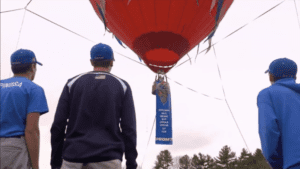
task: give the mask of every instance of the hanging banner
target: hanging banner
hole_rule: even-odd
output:
[[[163,81],[163,78],[159,78],[159,79],[155,81],[155,88],[152,93],[156,95],[156,144],[164,144],[171,145],[173,144],[172,135],[172,118],[171,99],[170,88],[168,82]]]

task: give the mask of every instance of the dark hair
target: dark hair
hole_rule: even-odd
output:
[[[277,77],[273,76],[274,80],[275,83],[277,80],[278,80],[286,78],[292,78],[290,77]],[[295,77],[291,77],[294,78],[295,80]]]
[[[12,65],[11,67],[14,74],[21,74],[29,72],[31,68],[32,63],[28,63],[30,64],[26,64]]]
[[[95,67],[99,67],[108,68],[110,65],[111,60],[110,62],[110,60],[106,61],[101,61],[91,60],[93,66]]]
[[[274,82],[276,82],[276,81],[284,78],[281,77],[277,77],[273,76]]]

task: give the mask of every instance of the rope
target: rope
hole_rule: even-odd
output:
[[[17,50],[20,38],[21,32],[23,27],[24,19],[26,14],[26,10],[24,10],[24,13],[21,26],[19,33],[18,39],[16,47],[16,51]]]
[[[18,9],[12,10],[0,12],[1,13],[13,12],[16,11],[24,9],[25,8],[22,8]]]
[[[150,135],[148,141],[145,154],[143,160],[141,164],[141,168],[143,165],[143,164],[145,157],[147,153],[146,154],[150,140],[154,126],[156,118],[156,116],[155,116],[152,127]]]
[[[297,8],[296,1],[297,0],[294,0],[295,7],[296,11],[296,13],[298,20],[299,28],[300,30],[300,20]]]
[[[267,11],[260,15],[256,18],[253,20],[249,22],[243,26],[234,31],[219,41],[215,43],[212,45],[211,46],[211,47],[216,45],[218,43],[222,41],[230,36],[234,34],[246,26],[247,26],[252,22],[256,20],[264,15],[274,9],[280,5],[287,0],[283,0],[282,2],[276,5]],[[189,61],[189,59],[183,62],[177,66],[175,67],[177,68],[188,61]],[[210,48],[208,46],[207,48],[203,50],[199,53],[197,53],[197,55],[202,53],[208,49]]]
[[[250,150],[247,144],[241,131],[233,114],[226,98],[226,97],[223,84],[222,85],[223,92],[225,99],[226,103],[230,111],[233,118],[240,133],[246,146],[248,150],[249,153],[250,151]],[[213,48],[217,64],[219,74],[221,82],[222,82],[221,75],[219,67],[217,60],[217,57],[214,45]]]
[[[217,57],[216,55],[215,48],[214,46],[221,41],[227,38],[235,33],[246,26],[250,23],[261,17],[286,1],[287,0],[285,0],[283,1],[269,10],[262,14],[252,21],[236,30],[231,33],[216,43],[212,45],[213,49],[214,49],[215,57]],[[95,42],[87,38],[68,29],[54,22],[35,13],[27,9],[26,9],[29,4],[30,4],[32,0],[27,4],[26,8],[25,6],[25,11],[27,10],[28,11],[50,22],[66,30],[91,42],[95,43]],[[225,100],[234,120],[245,143],[247,147],[249,152],[250,152],[248,146],[236,121],[228,103],[226,97],[224,89],[224,88],[222,85],[224,96],[225,96]],[[148,141],[147,145],[146,150],[147,151],[154,126],[156,118],[155,116],[151,131]],[[21,10],[22,9],[15,9],[17,10],[13,10],[1,12],[1,13],[5,13],[10,12]],[[21,29],[19,33],[19,38],[20,36],[23,25],[23,22],[25,17],[25,13],[24,14]],[[129,59],[141,64],[142,63],[138,62],[117,52],[115,52]],[[296,8],[298,19],[299,25],[299,29],[300,27],[300,22],[298,14],[297,8]],[[184,62],[177,66],[178,67],[180,66],[189,60],[192,60],[189,58],[188,60]],[[220,71],[217,63],[220,78],[222,82]],[[198,55],[208,49],[207,48],[205,49],[199,53],[197,52]],[[188,89],[198,93],[198,92],[194,90],[187,87]],[[142,166],[146,155],[146,152],[143,160],[142,162]],[[175,81],[173,81],[181,85],[183,85],[179,83]],[[171,80],[168,76],[167,78]],[[207,96],[207,95],[202,94],[202,95]],[[295,1],[295,5],[296,7],[296,3]],[[143,64],[142,64],[142,65],[147,66]],[[218,99],[217,97],[216,99]],[[220,98],[219,100],[221,100]],[[18,41],[19,43],[19,40]],[[18,47],[18,44],[17,45]]]
[[[30,0],[25,7],[26,10],[28,6],[32,1],[33,0],[31,0]]]
[[[26,13],[26,9],[28,5],[30,4],[32,0],[30,0],[30,2],[25,6],[26,7],[22,9],[25,9],[24,12],[21,26],[19,33],[18,39],[16,47],[16,51],[18,48],[18,46],[21,34],[22,30],[25,17]],[[11,77],[11,75],[12,71],[10,71],[9,77]],[[17,11],[15,10],[10,10],[13,11]],[[17,10],[19,10],[18,8]]]
[[[167,76],[168,79],[178,84],[179,85],[180,85],[196,93],[200,94],[204,96],[213,98],[219,100],[224,100],[222,99],[210,96],[207,95],[199,92],[188,87],[184,86],[180,83],[173,80],[168,77]]]
[[[29,10],[28,11],[42,18],[43,19],[44,19],[64,29],[74,34],[87,40],[91,42],[96,43],[96,42],[85,37],[75,32],[70,30],[70,29],[64,27],[46,18],[41,16],[41,15],[35,13]],[[114,51],[114,52],[127,58],[140,64],[146,66],[146,65],[132,59],[118,52]]]
[[[29,10],[28,11],[40,17],[45,20],[49,21],[49,22],[54,24],[66,30],[71,32],[76,35],[85,39],[91,42],[95,43],[95,42],[75,32],[70,30],[69,29],[62,26],[48,19]],[[124,55],[118,52],[114,51],[114,52],[135,62],[142,65],[148,67],[144,64],[139,62]],[[199,92],[188,87],[185,87],[188,89],[194,92],[199,93]],[[200,93],[201,94],[207,97],[211,97],[212,96],[210,96]],[[214,98],[218,100],[222,100],[223,99],[213,97]],[[182,85],[176,81],[173,81],[176,83]],[[168,79],[172,80],[169,78],[168,78]]]
[[[34,14],[35,15],[36,15],[54,24],[72,33],[85,39],[91,42],[95,42],[83,36],[68,29],[50,20],[35,13],[30,10],[27,9],[27,11],[28,11]]]

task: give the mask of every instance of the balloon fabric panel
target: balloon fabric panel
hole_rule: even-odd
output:
[[[128,4],[128,0],[89,0],[98,16],[103,21],[100,14],[103,13],[106,23],[107,28],[117,37],[139,56],[152,71],[156,73],[160,70],[164,71],[166,73],[185,55],[205,38],[214,31],[217,24],[215,20],[219,23],[223,18],[233,1],[234,0],[204,0],[198,1],[200,5],[197,5],[197,0],[131,0]],[[97,6],[101,6],[101,11],[100,11]]]

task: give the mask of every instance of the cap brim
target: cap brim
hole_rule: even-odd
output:
[[[269,71],[270,70],[266,70],[265,73],[268,73]]]
[[[35,62],[38,64],[42,66],[42,63],[38,62]]]
[[[92,61],[115,61],[115,59],[111,60],[109,59],[89,59]]]

